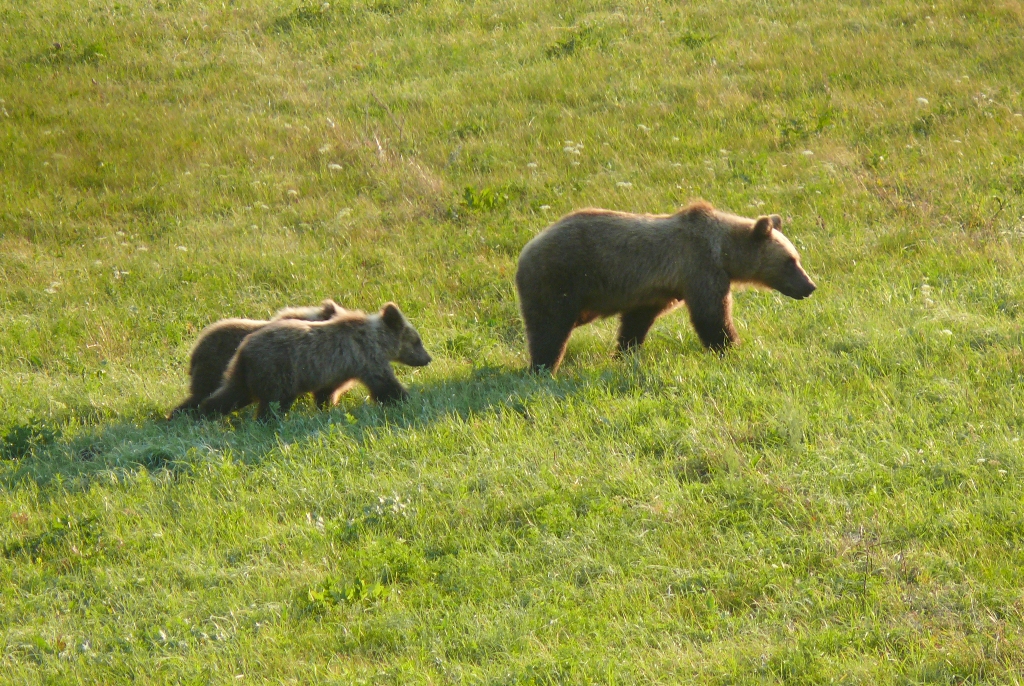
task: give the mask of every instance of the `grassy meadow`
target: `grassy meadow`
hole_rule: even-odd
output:
[[[1024,4],[1018,0],[721,2],[595,1],[235,0],[0,0],[0,683],[602,684],[1024,684],[1024,279]],[[721,358],[702,350],[683,310],[658,320],[642,351],[615,359],[613,320],[578,329],[556,377],[530,376],[513,281],[517,252],[539,229],[580,206],[668,213],[696,197],[745,216],[778,212],[819,291],[802,303],[753,289],[736,293],[735,317],[743,343]],[[368,311],[394,299],[417,327],[435,361],[424,369],[397,368],[411,400],[382,410],[358,387],[323,414],[305,399],[283,420],[258,425],[249,410],[219,421],[162,418],[186,394],[188,350],[201,328],[223,316],[267,317],[281,306],[315,304],[325,297]]]

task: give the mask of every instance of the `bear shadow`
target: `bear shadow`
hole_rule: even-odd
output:
[[[121,480],[142,469],[174,479],[185,477],[206,463],[227,459],[257,465],[282,446],[299,445],[341,433],[361,447],[385,431],[400,433],[423,429],[435,423],[457,417],[463,420],[485,413],[512,413],[532,423],[530,407],[539,397],[569,398],[596,380],[589,373],[553,376],[481,365],[463,375],[411,384],[409,400],[387,407],[363,399],[358,392],[346,394],[338,405],[327,411],[317,411],[310,400],[302,400],[286,415],[263,423],[255,420],[253,406],[229,417],[211,420],[182,416],[169,421],[156,411],[148,417],[121,420],[65,436],[59,423],[34,422],[9,429],[0,440],[0,490],[11,491],[21,482],[31,481],[42,487],[55,482],[69,488],[86,488],[96,479]]]

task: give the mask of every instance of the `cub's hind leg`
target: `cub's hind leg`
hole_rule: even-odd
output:
[[[276,401],[278,406],[276,414],[282,418],[290,409],[296,399],[295,395],[275,401],[260,399],[256,419],[265,423],[275,415],[273,404]]]
[[[314,398],[317,408],[321,410],[328,409],[335,403],[335,388],[329,388],[327,389],[321,389],[314,392]]]
[[[337,403],[341,395],[348,391],[356,382],[354,380],[350,380],[336,387],[321,389],[313,393],[318,408],[322,410],[328,409]]]

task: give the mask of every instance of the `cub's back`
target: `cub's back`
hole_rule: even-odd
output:
[[[220,364],[221,371],[246,336],[266,325],[268,321],[235,318],[217,321],[205,328],[200,334],[190,353],[190,374],[194,371],[198,365],[208,365],[214,367]]]

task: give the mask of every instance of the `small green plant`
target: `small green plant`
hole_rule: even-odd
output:
[[[603,44],[603,38],[596,28],[591,26],[580,26],[567,30],[562,38],[546,48],[545,53],[549,58],[564,58],[574,56],[586,48]]]
[[[678,39],[681,44],[690,49],[698,49],[708,44],[713,40],[713,36],[709,33],[696,31],[686,31],[679,35]]]
[[[291,11],[273,20],[270,25],[271,30],[284,33],[290,32],[302,27],[315,28],[328,26],[333,16],[331,4],[327,2],[300,5]]]
[[[308,589],[305,595],[306,606],[309,611],[316,612],[322,612],[340,604],[353,604],[365,601],[369,602],[385,600],[390,592],[387,586],[377,582],[369,582],[359,578],[349,582],[341,582],[337,580],[329,580],[322,584]]]
[[[463,206],[470,210],[485,212],[491,212],[504,207],[508,204],[510,195],[490,187],[486,187],[479,189],[472,186],[466,186],[463,192]]]
[[[48,446],[60,433],[37,420],[33,420],[26,424],[16,425],[7,429],[0,441],[0,459],[20,459],[30,454],[35,448]]]

